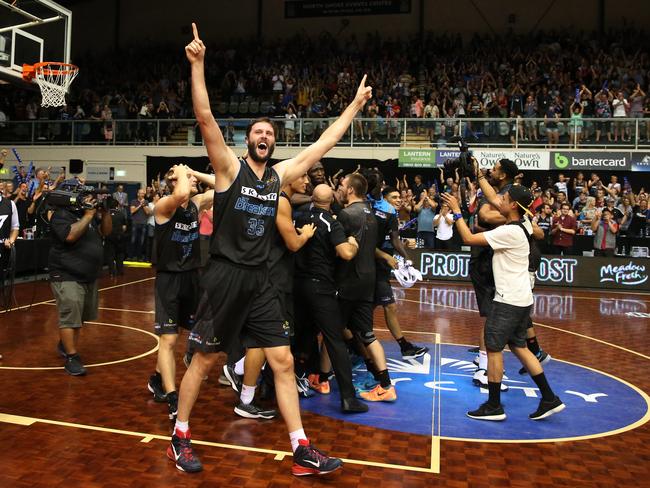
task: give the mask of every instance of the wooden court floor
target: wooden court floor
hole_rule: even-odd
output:
[[[238,418],[232,413],[235,397],[231,389],[218,385],[216,370],[204,385],[191,420],[192,433],[205,468],[203,472],[192,476],[176,470],[165,454],[171,429],[164,405],[153,403],[145,382],[154,369],[157,343],[153,330],[153,272],[148,269],[127,269],[125,277],[100,279],[100,318],[84,327],[80,351],[90,374],[76,379],[64,373],[61,359],[56,355],[57,320],[48,283],[42,282],[17,285],[16,296],[20,309],[0,314],[0,385],[0,434],[4,447],[0,462],[0,487],[130,487],[201,486],[278,487],[291,486],[382,487],[530,487],[585,486],[596,487],[650,486],[650,428],[647,411],[632,429],[597,437],[551,442],[477,442],[440,435],[439,429],[426,436],[392,430],[390,424],[375,426],[362,425],[304,411],[305,429],[318,448],[348,460],[343,469],[327,477],[298,479],[291,476],[288,437],[282,421],[259,422]],[[534,317],[540,342],[556,359],[598,370],[635,386],[646,398],[650,391],[650,338],[648,334],[650,295],[642,294],[542,288],[536,294],[542,297]],[[426,283],[407,290],[396,288],[401,323],[407,337],[414,342],[475,345],[479,320],[469,285],[450,283]],[[377,310],[375,326],[381,341],[391,342],[383,317]],[[394,415],[432,415],[432,411],[415,412],[397,401]],[[438,419],[442,427],[456,419],[442,417]],[[178,378],[184,372],[179,349]],[[508,429],[508,420],[497,428]]]

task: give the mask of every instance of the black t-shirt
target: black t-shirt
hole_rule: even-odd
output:
[[[177,207],[170,220],[163,224],[156,223],[154,232],[156,249],[156,271],[161,272],[180,272],[198,269],[201,265],[199,234],[199,225],[198,208],[190,199],[186,209],[181,206]]]
[[[80,220],[79,216],[66,209],[60,208],[55,210],[50,220],[51,239],[51,245],[48,264],[51,281],[74,281],[82,283],[90,283],[95,281],[100,273],[103,262],[103,253],[102,238],[99,232],[100,221],[95,218],[91,222],[83,235],[72,244],[65,241],[70,232],[71,226]]]
[[[377,242],[376,246],[381,250],[393,256],[394,249],[391,241],[392,233],[398,230],[398,222],[396,213],[388,213],[376,208],[375,207],[374,213],[377,224]],[[390,279],[391,269],[384,259],[376,259],[376,266],[377,280],[383,280]]]
[[[20,225],[20,231],[24,230],[28,225],[28,216],[27,211],[32,202],[31,198],[22,199],[16,198],[14,201],[18,214],[19,221]]]
[[[359,244],[359,249],[356,256],[350,261],[340,260],[337,266],[336,275],[339,291],[339,296],[348,300],[354,300],[373,301],[376,270],[375,261],[375,250],[377,243],[377,223],[368,201],[354,202],[340,212],[338,219],[348,236],[353,235]]]
[[[540,217],[537,222],[538,227],[543,230],[544,234],[544,238],[545,242],[549,242],[549,238],[551,229],[552,229],[552,216],[547,216],[549,217]]]
[[[268,264],[270,281],[277,289],[284,293],[290,292],[293,288],[294,253],[288,250],[280,233],[276,232],[275,239],[270,248]],[[279,198],[284,198],[290,202],[289,198],[283,191]]]
[[[245,160],[240,160],[240,171],[229,189],[219,193],[215,192],[213,218],[213,236],[210,247],[211,256],[226,259],[234,263],[256,267],[266,264],[276,230],[275,225],[280,187],[280,178],[273,168],[266,167],[262,179],[258,178]]]
[[[110,214],[112,221],[112,229],[111,234],[107,237],[112,241],[117,242],[122,240],[125,233],[124,226],[128,225],[127,224],[127,220],[123,210],[118,208],[119,209],[111,209]]]
[[[2,242],[10,237],[11,232],[12,214],[12,209],[11,200],[4,198],[0,198],[0,242]]]
[[[628,232],[634,235],[638,235],[643,232],[645,232],[647,225],[647,215],[646,211],[641,210],[637,204],[634,209],[631,222],[628,228]]]
[[[309,212],[304,212],[297,216],[296,223],[297,228],[312,222],[316,227],[316,231],[313,237],[296,253],[295,266],[295,279],[315,279],[330,284],[334,290],[335,282],[335,270],[337,261],[336,246],[346,242],[347,238],[343,227],[339,221],[333,218],[332,213],[314,206]]]

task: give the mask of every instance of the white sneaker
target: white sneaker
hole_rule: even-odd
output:
[[[473,376],[473,384],[480,387],[488,388],[488,382],[487,371],[484,369],[478,369]],[[501,391],[508,391],[509,387],[505,384],[501,382]]]

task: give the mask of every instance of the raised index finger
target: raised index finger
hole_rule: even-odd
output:
[[[360,82],[361,87],[365,87],[366,80],[367,78],[367,74],[364,74],[363,79],[362,77],[361,84]]]
[[[193,21],[192,26],[194,38],[196,40],[200,40],[198,32],[198,29],[195,23]]]

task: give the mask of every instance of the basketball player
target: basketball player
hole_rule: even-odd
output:
[[[192,448],[188,423],[190,414],[198,395],[203,378],[218,360],[217,352],[228,350],[233,342],[242,339],[246,348],[262,348],[273,373],[278,405],[289,432],[294,462],[292,469],[294,475],[326,474],[343,466],[340,459],[328,457],[312,446],[303,430],[295,381],[292,355],[289,346],[289,336],[276,295],[269,282],[267,264],[270,248],[274,234],[280,188],[303,175],[335,145],[347,130],[355,115],[372,95],[371,88],[365,86],[366,76],[362,79],[354,99],[337,120],[332,123],[316,142],[291,159],[279,163],[272,168],[266,167],[275,146],[275,128],[269,119],[259,119],[251,123],[246,131],[247,155],[240,160],[227,145],[211,111],[204,75],[205,46],[199,37],[197,27],[193,24],[194,39],[186,46],[186,54],[191,66],[193,108],[216,176],[211,256],[202,278],[200,299],[194,327],[189,338],[195,353],[181,383],[177,421],[167,454],[181,471],[200,472],[203,466]]]
[[[197,194],[197,180],[186,165],[178,165],[171,168],[164,177],[171,194],[161,198],[154,207],[156,256],[155,309],[155,321],[154,332],[160,337],[156,373],[150,377],[147,387],[157,401],[167,401],[169,410],[169,418],[174,420],[177,412],[178,396],[175,383],[176,367],[174,353],[180,327],[191,329],[198,298],[198,271],[201,265],[199,234],[199,213],[213,204],[214,191],[210,190],[202,194]]]

